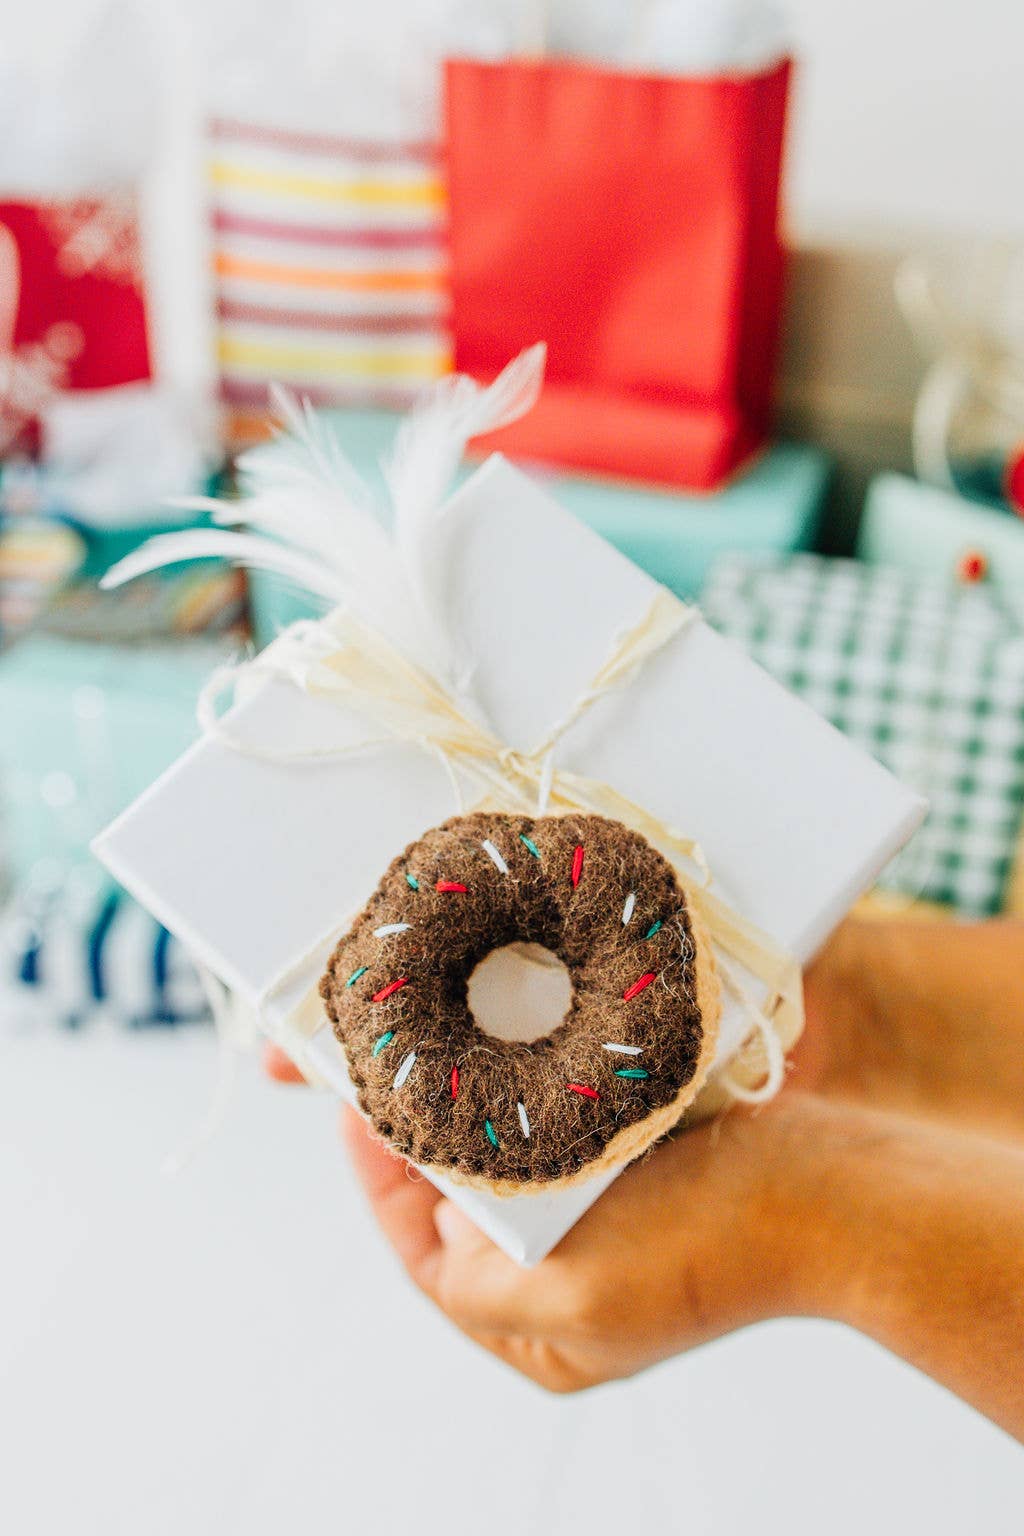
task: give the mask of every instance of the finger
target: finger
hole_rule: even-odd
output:
[[[304,1084],[306,1080],[290,1057],[279,1046],[269,1043],[264,1046],[263,1055],[263,1066],[266,1073],[277,1082],[291,1084]]]
[[[495,1334],[472,1328],[453,1320],[461,1334],[500,1362],[549,1392],[562,1393],[582,1390],[600,1380],[600,1372],[592,1373],[577,1363],[558,1347],[545,1341],[521,1336]]]
[[[342,1113],[341,1130],[356,1172],[380,1227],[409,1274],[419,1286],[435,1300],[438,1263],[441,1252],[441,1242],[433,1218],[433,1210],[442,1197],[433,1186],[372,1134],[365,1120],[354,1110],[346,1106]]]
[[[510,1310],[497,1304],[498,1274],[514,1288],[525,1273],[490,1242],[461,1211],[446,1200],[424,1179],[410,1180],[410,1166],[373,1135],[364,1119],[348,1106],[342,1112],[342,1133],[358,1176],[381,1227],[411,1277],[468,1338],[506,1364],[548,1389],[566,1390],[570,1383],[565,1371],[555,1368],[555,1356],[531,1339],[511,1336],[483,1325],[473,1326],[468,1316],[469,1306],[460,1306],[457,1313],[449,1303],[452,1275],[444,1277],[445,1258],[455,1263],[455,1275],[468,1294],[480,1286],[493,1302],[480,1308],[480,1316],[488,1322],[498,1322]]]
[[[549,1260],[536,1269],[524,1269],[487,1238],[462,1211],[445,1198],[434,1205],[433,1218],[442,1245],[437,1278],[437,1303],[465,1330],[474,1334],[542,1336],[564,1321],[568,1294],[564,1276],[557,1261]]]

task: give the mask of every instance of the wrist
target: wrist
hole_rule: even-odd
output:
[[[841,926],[805,974],[806,1033],[796,1054],[797,1087],[831,1097],[844,1097],[877,1106],[905,1104],[908,1097],[924,1087],[931,1063],[923,1041],[929,1016],[939,1008],[943,993],[935,978],[936,955],[950,936],[944,925],[892,920],[849,920]]]
[[[730,1328],[784,1316],[835,1316],[846,1308],[846,1280],[851,1268],[846,1249],[848,1225],[845,1213],[849,1111],[815,1095],[786,1091],[776,1102],[753,1113],[736,1107],[708,1131],[707,1155],[713,1167],[728,1167],[727,1183],[715,1193],[729,1217],[728,1247],[718,1248],[715,1265],[707,1267],[708,1307],[714,1306]]]
[[[809,1094],[789,1093],[767,1114],[754,1228],[759,1236],[751,1252],[749,1309],[759,1317],[806,1316],[857,1324],[862,1298],[877,1248],[877,1234],[892,1217],[885,1207],[890,1190],[886,1169],[894,1150],[898,1121],[855,1106]]]

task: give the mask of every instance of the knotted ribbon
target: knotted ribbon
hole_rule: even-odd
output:
[[[630,683],[638,671],[694,620],[697,613],[660,588],[640,622],[615,640],[610,654],[586,690],[532,751],[520,751],[505,743],[436,677],[409,661],[378,632],[346,610],[337,610],[322,621],[299,621],[255,659],[214,673],[199,699],[198,715],[204,730],[234,750],[266,760],[294,764],[355,756],[395,740],[420,745],[438,759],[449,776],[458,810],[498,810],[536,815],[581,812],[618,820],[642,835],[669,860],[690,904],[701,916],[717,948],[719,973],[748,1016],[750,1028],[742,1050],[717,1079],[733,1097],[751,1103],[765,1102],[776,1094],[785,1075],[784,1048],[798,1037],[803,1023],[801,975],[796,960],[711,891],[708,866],[699,845],[604,782],[556,767],[556,751],[564,735],[601,699]],[[217,700],[244,677],[284,678],[312,697],[328,698],[365,720],[371,728],[365,739],[350,745],[279,750],[239,738],[217,711]],[[290,962],[265,991],[264,1001],[277,992],[328,943],[340,936],[346,924],[335,921],[310,949]],[[765,1002],[759,1006],[734,973],[733,962],[755,975],[764,988]],[[298,1012],[315,1019],[307,997]],[[467,805],[464,785],[472,786],[477,798]]]

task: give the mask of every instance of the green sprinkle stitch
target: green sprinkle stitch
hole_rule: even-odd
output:
[[[661,919],[654,921],[644,936],[645,940],[653,937],[663,926]]]
[[[346,983],[346,987],[350,987],[354,985],[357,980],[368,971],[368,966],[361,966],[351,974]]]
[[[492,1145],[496,1150],[499,1146],[499,1142],[498,1137],[489,1119],[485,1121],[484,1127],[487,1136]]]
[[[614,1074],[621,1078],[638,1080],[647,1079],[649,1075],[648,1071],[637,1068],[631,1068],[629,1069],[617,1069]]]
[[[394,1031],[387,1031],[376,1040],[372,1048],[372,1055],[375,1059],[380,1053],[391,1041],[394,1037]]]
[[[540,859],[541,854],[535,843],[528,837],[524,834],[520,834],[520,840],[535,858]]]
[[[409,873],[406,873],[405,878],[407,883],[412,890],[417,891],[419,890],[419,881],[415,876]]]

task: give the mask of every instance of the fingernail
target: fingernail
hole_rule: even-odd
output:
[[[303,1083],[305,1079],[292,1060],[276,1045],[269,1043],[264,1047],[263,1058],[264,1071],[276,1081],[284,1083]]]
[[[448,1199],[442,1199],[436,1206],[434,1212],[435,1225],[442,1242],[446,1247],[457,1245],[465,1240],[467,1228],[472,1225],[464,1215]]]

